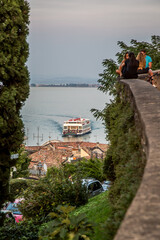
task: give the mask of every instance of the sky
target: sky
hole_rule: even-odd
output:
[[[117,41],[123,41],[128,45],[131,39],[150,42],[152,35],[160,35],[160,0],[74,0],[27,0],[30,4],[30,20],[28,41],[30,49],[30,55],[27,63],[30,73],[31,79],[31,83],[38,82],[48,83],[55,79],[66,78],[77,78],[81,79],[81,83],[87,79],[99,79],[99,74],[103,72],[102,61],[107,58],[116,60],[115,55],[120,49],[117,45]]]

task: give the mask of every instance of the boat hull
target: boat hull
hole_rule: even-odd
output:
[[[62,133],[62,137],[70,136],[75,137],[81,136],[91,133],[91,129],[90,131],[83,133],[70,133],[72,132],[68,133],[70,132],[64,133]]]

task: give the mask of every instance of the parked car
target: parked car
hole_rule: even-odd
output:
[[[106,182],[105,180],[102,184],[104,191],[106,191],[110,188],[111,184],[111,182],[106,180]]]
[[[4,222],[6,219],[8,224],[8,220],[10,223],[16,223],[15,217],[14,216],[12,212],[8,210],[0,210],[0,215],[4,215]]]
[[[18,208],[18,204],[23,200],[21,199],[17,199],[12,203],[13,202],[9,202],[6,208],[7,211],[11,211],[12,212],[16,222],[18,223],[18,222],[23,220],[23,216],[21,212],[20,212]]]
[[[82,179],[82,184],[86,185],[87,189],[88,195],[89,198],[99,194],[103,192],[104,190],[102,185],[98,180],[94,179]]]

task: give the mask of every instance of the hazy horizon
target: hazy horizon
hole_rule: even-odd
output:
[[[33,79],[31,83],[32,84],[98,84],[97,79],[92,78],[76,77],[68,77],[70,76],[62,77],[55,77],[45,78],[44,80],[43,76],[41,77],[35,77],[33,82]]]
[[[88,79],[98,79],[103,70],[102,61],[107,58],[116,60],[115,55],[120,49],[117,45],[117,41],[123,41],[128,45],[131,39],[142,41],[150,42],[152,35],[160,35],[160,30],[159,26],[160,18],[160,0],[137,0],[133,1],[129,0],[80,0],[28,0],[31,8],[30,15],[30,24],[29,28],[30,32],[28,39],[30,50],[30,55],[27,63],[30,73],[32,83],[39,79],[46,81],[53,78],[67,78],[65,77]]]

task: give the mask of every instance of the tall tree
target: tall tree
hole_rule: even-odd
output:
[[[29,5],[27,1],[23,0],[1,0],[0,3],[0,208],[4,201],[9,199],[9,186],[10,168],[15,165],[15,160],[11,158],[11,152],[16,153],[20,147],[23,141],[24,135],[23,124],[20,113],[21,108],[29,94],[29,73],[27,68],[26,63],[29,53],[29,47],[26,39],[29,32],[28,28],[29,22]]]

